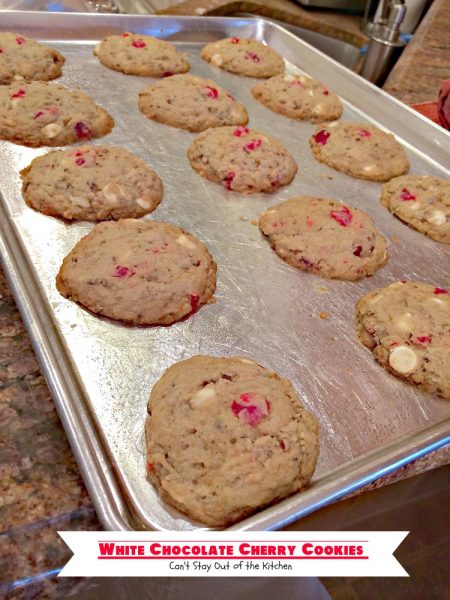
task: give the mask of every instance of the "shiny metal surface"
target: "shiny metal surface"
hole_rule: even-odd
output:
[[[378,202],[380,184],[351,179],[313,160],[307,141],[315,126],[275,115],[254,100],[248,91],[254,82],[216,69],[198,58],[202,44],[227,35],[252,36],[268,42],[288,59],[288,71],[299,69],[321,79],[341,95],[345,105],[344,119],[364,118],[394,131],[402,140],[411,160],[413,173],[449,176],[450,135],[279,27],[262,20],[75,15],[24,15],[3,13],[0,27],[52,42],[67,58],[61,83],[82,88],[111,113],[117,122],[112,134],[93,143],[123,145],[149,163],[162,177],[166,193],[160,206],[149,218],[177,223],[205,241],[218,264],[217,304],[204,307],[194,317],[170,327],[127,327],[93,315],[58,295],[53,282],[63,258],[92,225],[86,223],[66,224],[30,210],[21,199],[19,171],[46,149],[35,150],[0,142],[2,247],[3,261],[75,453],[103,524],[110,529],[153,528],[175,530],[195,528],[195,524],[162,503],[146,479],[143,429],[148,395],[153,384],[173,362],[200,353],[219,355],[246,355],[289,378],[307,405],[318,417],[321,430],[321,454],[311,489],[234,526],[239,529],[275,529],[445,443],[450,431],[450,404],[402,383],[384,371],[354,338],[354,303],[362,294],[397,279],[413,278],[448,287],[450,249],[419,234],[392,217]],[[173,41],[188,54],[193,73],[214,78],[248,107],[252,126],[277,136],[296,157],[300,169],[293,183],[272,195],[241,196],[196,176],[185,156],[195,135],[146,120],[137,109],[137,94],[150,81],[107,70],[92,55],[93,44],[104,35],[126,30],[152,33]],[[276,257],[253,223],[261,211],[275,203],[301,193],[341,199],[370,213],[390,242],[390,262],[373,277],[356,283],[330,281],[299,272]],[[326,320],[318,316],[323,310],[329,314]]]

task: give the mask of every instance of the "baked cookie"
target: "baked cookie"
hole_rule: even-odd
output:
[[[367,123],[344,122],[340,121],[324,125],[320,125],[310,139],[310,145],[315,158],[331,167],[357,178],[375,181],[386,181],[405,173],[409,170],[409,163],[405,152],[402,147],[392,134],[385,133],[376,127]]]
[[[193,519],[212,527],[227,526],[303,488],[312,477],[318,454],[318,425],[314,416],[306,410],[290,382],[246,357],[221,358],[206,356],[195,356],[171,366],[153,387],[149,401],[146,425],[148,476],[163,499]]]
[[[428,284],[411,281],[400,281],[379,289],[374,290],[359,300],[356,306],[357,332],[360,341],[371,350],[375,358],[388,370],[395,375],[428,391],[450,399],[450,295],[448,291]]]
[[[343,109],[338,96],[331,91],[320,82],[305,75],[281,74],[260,83],[251,89],[252,95],[265,106],[274,112],[284,115],[293,119],[317,122],[332,121],[338,119],[342,114]]]
[[[138,325],[169,325],[193,313],[204,304],[214,302],[213,296],[216,284],[216,265],[206,247],[198,239],[175,225],[160,222],[125,219],[124,220],[104,222],[95,226],[88,235],[81,239],[64,260],[56,280],[57,289],[63,296],[79,303],[94,312],[107,317]]]
[[[153,211],[161,201],[163,190],[162,182],[157,174],[153,171],[139,158],[122,148],[103,146],[80,146],[76,148],[62,151],[52,151],[45,155],[35,158],[29,166],[21,171],[23,197],[29,206],[45,214],[72,220],[76,219],[96,221],[134,217],[138,218]]]
[[[23,83],[17,82],[7,86],[0,86],[0,139],[4,139],[30,147],[49,146],[60,146],[104,136],[112,130],[114,122],[111,116],[82,91],[78,90],[70,90],[64,86],[40,82]]]
[[[188,157],[192,166],[202,177],[221,184],[227,189],[248,194],[259,192],[272,192],[280,186],[291,182],[297,171],[297,165],[293,157],[276,139],[257,130],[244,127],[221,127],[208,130],[198,135],[188,150]]]
[[[445,180],[437,177],[405,175],[394,179],[383,185],[380,201],[390,212],[415,229],[437,241],[450,244],[450,180]]]
[[[371,275],[387,262],[386,240],[377,229],[368,214],[361,210],[349,207],[334,200],[311,197],[298,197],[290,199],[270,208],[259,217],[259,227],[277,254],[291,265],[323,277],[345,280],[355,280]]]
[[[245,125],[248,121],[248,116],[245,107],[239,103],[223,88],[210,79],[206,79],[188,74],[179,74],[157,82],[144,89],[139,95],[139,108],[147,117],[165,124],[195,132],[202,131],[208,128],[229,125]]]
[[[126,32],[121,35],[111,35],[95,46],[94,53],[103,65],[111,69],[127,74],[142,76],[162,77],[189,71],[190,67],[189,63],[183,54],[179,52],[171,43],[149,36]]]
[[[31,39],[16,33],[8,32],[0,32],[0,85],[4,85],[9,84],[17,80],[24,80],[27,82],[35,80],[48,81],[56,78],[61,75],[61,68],[65,61],[64,57],[56,50]]]
[[[274,50],[258,41],[251,39],[233,37],[220,40],[216,42],[206,45],[201,51],[201,57],[215,66],[238,75],[259,78],[267,78],[284,72],[285,66],[283,58]]]

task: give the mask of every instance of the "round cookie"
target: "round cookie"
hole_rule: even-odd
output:
[[[126,219],[100,223],[93,228],[90,233],[79,241],[63,262],[56,280],[57,289],[63,296],[79,303],[97,314],[138,325],[169,325],[193,313],[204,304],[214,302],[213,296],[216,284],[216,265],[206,247],[198,239],[175,225],[159,222]]]
[[[375,358],[388,370],[395,375],[428,391],[442,396],[450,400],[450,295],[448,291],[428,284],[411,281],[401,281],[373,291],[359,300],[356,306],[357,332],[360,341],[371,350]]]
[[[293,119],[316,122],[333,121],[341,116],[343,111],[341,103],[337,95],[332,92],[320,82],[310,77],[302,75],[281,74],[260,83],[251,89],[252,95],[265,106],[274,112],[284,115]]]
[[[306,410],[290,382],[246,357],[221,358],[206,356],[195,356],[171,366],[153,387],[149,401],[146,425],[148,476],[163,499],[193,519],[212,527],[227,526],[303,488],[312,477],[318,454],[318,425],[314,416]]]
[[[325,277],[352,281],[371,275],[387,262],[386,240],[377,229],[368,214],[361,210],[348,207],[334,200],[303,196],[290,199],[270,208],[259,217],[259,227],[277,254],[292,266]]]
[[[387,181],[394,177],[404,174],[409,170],[409,163],[405,152],[392,134],[385,133],[376,127],[367,123],[344,122],[340,121],[324,125],[320,125],[310,139],[310,144],[314,157],[319,161],[356,178],[378,181]]]
[[[94,53],[103,65],[111,69],[127,74],[142,76],[161,77],[189,71],[190,66],[184,55],[177,50],[171,43],[149,36],[126,32],[121,35],[111,35],[95,46]]]
[[[405,175],[394,179],[383,185],[380,201],[390,212],[415,229],[437,241],[450,244],[450,180],[445,180],[437,177]]]
[[[147,117],[168,125],[196,132],[202,131],[208,128],[229,125],[245,125],[248,121],[248,116],[245,107],[239,103],[223,88],[210,79],[205,79],[188,74],[181,74],[172,76],[151,85],[139,93],[139,108]]]
[[[52,151],[43,156],[35,158],[29,166],[21,171],[23,197],[29,206],[45,214],[70,219],[78,219],[92,221],[127,218],[138,218],[153,211],[161,201],[163,190],[162,182],[157,174],[153,171],[139,158],[122,148],[103,146],[80,146],[74,149]]]
[[[103,136],[109,133],[115,125],[112,117],[81,90],[70,90],[64,86],[40,82],[23,83],[17,82],[8,86],[0,86],[0,139],[4,139],[30,147],[66,145]]]
[[[257,130],[244,127],[221,127],[208,130],[198,135],[188,150],[188,157],[192,166],[202,177],[221,184],[227,189],[248,194],[259,192],[272,192],[280,186],[291,182],[297,171],[297,164],[289,152],[274,138]]]
[[[284,72],[285,66],[283,58],[274,50],[258,41],[251,39],[233,37],[220,40],[216,42],[206,45],[201,51],[201,57],[215,66],[238,75],[259,78],[267,78]]]
[[[31,39],[16,33],[8,32],[0,32],[0,85],[6,85],[18,80],[24,80],[27,82],[35,80],[48,81],[59,77],[62,73],[61,68],[65,61],[64,57],[56,50]]]

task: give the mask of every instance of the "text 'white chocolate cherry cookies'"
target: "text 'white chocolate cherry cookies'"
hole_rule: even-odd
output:
[[[152,84],[139,93],[139,107],[146,117],[171,126],[195,132],[203,131],[208,128],[229,125],[245,125],[248,121],[248,115],[244,106],[238,102],[223,88],[210,79],[206,79],[188,74],[171,76]]]
[[[127,74],[142,76],[162,77],[189,71],[190,66],[185,56],[176,49],[171,43],[149,36],[126,32],[120,35],[113,35],[107,37],[95,47],[94,53],[103,65],[111,69]]]
[[[259,227],[277,254],[292,266],[324,277],[345,280],[355,280],[371,275],[387,262],[386,240],[377,229],[368,214],[361,210],[350,207],[333,200],[311,197],[298,197],[286,201],[270,208],[260,216]]]
[[[251,91],[252,95],[265,106],[272,111],[286,116],[293,119],[316,122],[333,121],[339,118],[342,114],[343,108],[338,96],[320,82],[305,75],[281,74],[257,84]]]
[[[58,291],[64,296],[82,305],[97,314],[137,325],[169,325],[196,312],[202,305],[214,302],[213,296],[216,285],[216,265],[206,246],[195,237],[175,225],[159,222],[124,219],[125,220],[103,222],[95,226],[90,233],[79,241],[63,262],[56,281]]]
[[[220,40],[206,45],[201,51],[201,57],[215,66],[238,75],[259,78],[267,78],[284,72],[285,67],[283,58],[273,49],[256,40],[244,38],[233,37]]]
[[[148,476],[159,492],[161,498],[193,519],[212,527],[227,526],[301,489],[309,482],[313,474],[318,454],[318,425],[316,419],[305,407],[288,380],[246,358],[221,358],[206,356],[195,356],[171,366],[153,387],[149,401],[146,425]]]
[[[49,146],[59,146],[82,142],[108,134],[114,126],[114,121],[107,111],[96,104],[93,99],[80,90],[71,90],[61,85],[35,81],[30,83],[23,83],[17,82],[8,86],[0,86],[0,138],[30,147]]]
[[[356,306],[357,330],[358,337],[364,345],[371,349],[374,356],[385,368],[395,375],[428,391],[442,396],[450,401],[450,295],[447,290],[424,283],[409,281],[400,281],[382,288],[374,290],[359,300]]]
[[[394,179],[383,185],[380,201],[390,212],[413,228],[436,241],[450,244],[450,181],[438,177],[405,175]]]
[[[56,50],[27,37],[16,33],[8,32],[0,32],[0,85],[6,85],[23,79],[25,82],[36,81],[48,81],[56,78],[60,76],[62,72],[62,66],[65,61],[64,57]]]
[[[310,139],[310,144],[314,157],[318,160],[335,169],[356,178],[374,181],[386,181],[405,173],[409,170],[409,162],[405,151],[393,135],[367,123],[359,123],[339,121],[319,126],[316,131]]]
[[[53,151],[34,159],[30,165],[21,172],[23,182],[22,193],[27,204],[31,207],[45,214],[70,220],[75,219],[94,221],[127,218],[138,218],[153,211],[162,199],[163,187],[160,177],[140,159],[123,148],[89,145],[61,151]]]
[[[244,127],[221,127],[207,130],[198,135],[188,150],[188,157],[192,167],[204,178],[223,185],[226,189],[246,194],[275,191],[279,187],[292,181],[297,171],[297,164],[292,156],[283,145],[274,138],[257,130]]]

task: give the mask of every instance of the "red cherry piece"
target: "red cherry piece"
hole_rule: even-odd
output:
[[[325,89],[324,89],[322,93],[324,94],[322,95],[328,96],[329,94],[329,90]]]
[[[357,131],[357,135],[360,137],[366,138],[370,138],[372,134],[367,130],[365,129],[361,129]]]
[[[169,71],[165,71],[167,72],[164,72],[162,76],[163,78],[170,77],[174,75],[174,73]]]
[[[345,206],[338,209],[330,211],[330,217],[337,221],[340,225],[346,227],[351,223],[353,216],[350,210]]]
[[[432,340],[430,336],[416,336],[411,339],[412,343],[416,344],[417,345],[428,345],[432,343]]]
[[[226,189],[231,190],[232,190],[231,183],[232,185],[233,178],[234,180],[236,173],[233,171],[229,171],[231,172],[228,172],[223,181],[223,184]]]
[[[249,128],[241,126],[239,126],[233,131],[233,135],[237,137],[239,137],[246,136],[249,132]]]
[[[78,157],[77,159],[76,157],[75,164],[78,166],[80,166],[84,165],[86,161],[85,160],[83,157]]]
[[[113,277],[120,278],[133,277],[131,276],[135,275],[135,271],[133,269],[123,266],[117,265],[113,274]]]
[[[26,90],[21,88],[11,94],[11,97],[12,99],[17,98],[22,98],[26,94]]]
[[[312,220],[309,216],[306,221],[307,226],[309,229],[313,227],[313,218]]]
[[[406,201],[411,201],[416,200],[416,196],[410,192],[407,188],[403,188],[400,196],[401,200]]]
[[[130,36],[130,33],[126,32],[122,34],[122,38],[123,37],[125,38]]]
[[[299,263],[300,263],[309,268],[314,268],[314,263],[307,259],[308,258],[302,257],[299,259]]]
[[[237,37],[232,37],[230,41],[233,44],[238,44],[240,41],[241,40]]]
[[[246,58],[253,61],[253,62],[258,63],[260,62],[260,58],[259,57],[256,53],[248,51],[247,51],[245,55],[245,59]]]
[[[44,111],[38,111],[33,117],[33,119],[37,119],[44,115]]]
[[[152,471],[154,470],[154,466],[153,464],[149,462],[148,464],[147,462],[147,467],[148,471]]]
[[[76,134],[79,139],[90,139],[92,136],[91,130],[82,122],[77,122],[74,127]]]
[[[16,42],[18,45],[22,45],[25,44],[26,41],[24,37],[20,36],[19,36],[17,37],[16,38]]]
[[[193,312],[195,312],[197,309],[199,305],[199,302],[200,298],[198,294],[191,294],[190,297],[190,303],[192,311]]]
[[[209,86],[206,86],[207,93],[205,94],[210,98],[217,99],[219,95],[219,94],[217,89]]]
[[[449,294],[449,291],[446,290],[441,288],[435,288],[433,293],[436,295],[445,294]]]
[[[325,145],[327,142],[331,134],[326,130],[322,130],[313,136],[316,143],[321,145]]]
[[[131,45],[136,48],[143,48],[147,45],[146,44],[143,40],[137,39],[139,40],[133,40],[132,44]]]
[[[285,448],[285,444],[283,440],[281,440],[280,439],[279,444],[282,450],[285,450],[286,446]]]
[[[362,251],[362,247],[361,245],[357,245],[353,252],[354,255],[358,257],[360,257]]]
[[[270,413],[270,404],[265,397],[258,393],[248,392],[240,395],[239,398],[233,400],[230,407],[232,411],[241,421],[250,426],[254,427],[261,423],[261,421]]]
[[[251,140],[251,141],[244,145],[244,149],[246,152],[250,152],[255,150],[261,146],[262,144],[262,140],[258,139],[254,139],[256,140]]]

